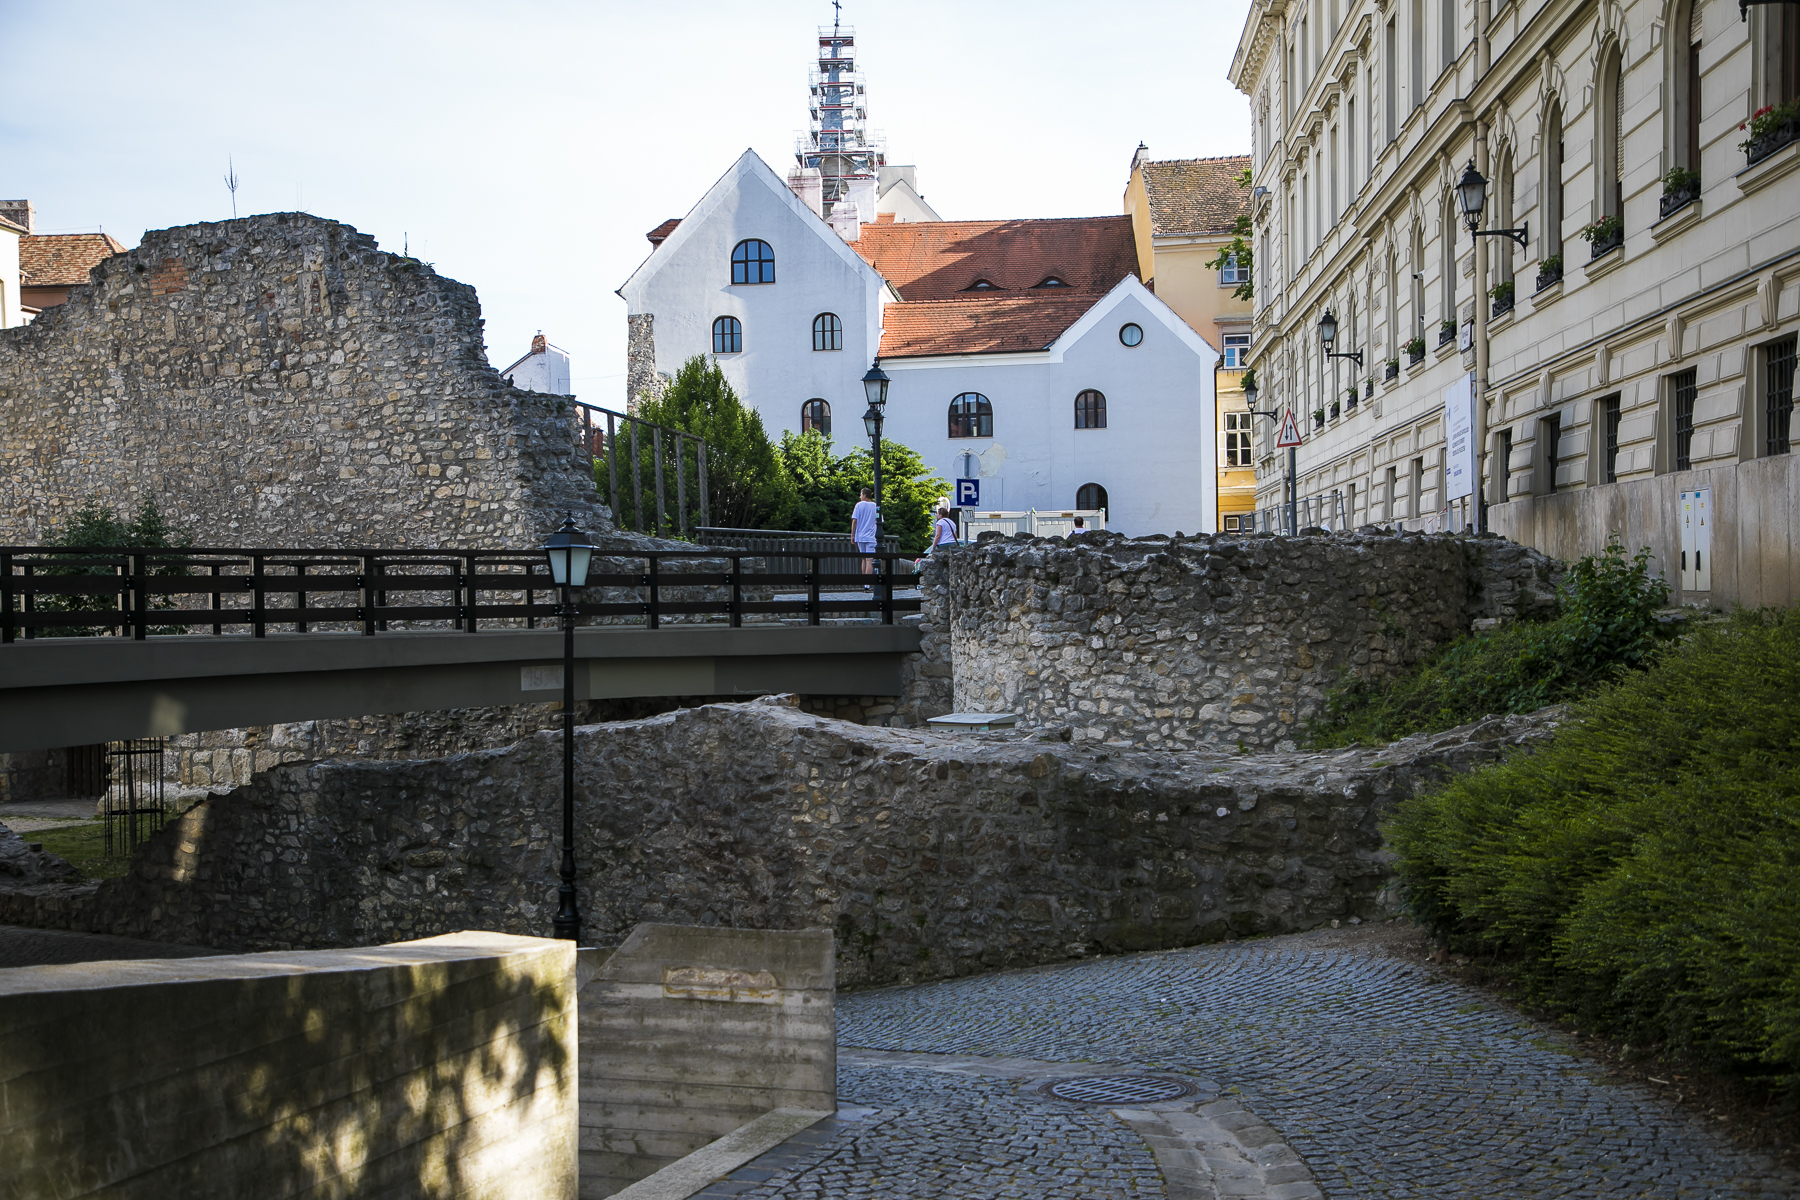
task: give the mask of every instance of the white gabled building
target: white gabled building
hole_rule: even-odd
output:
[[[548,342],[541,330],[533,338],[529,352],[500,372],[509,384],[522,390],[555,395],[571,395],[571,360],[567,351]]]
[[[773,436],[816,426],[844,441],[862,438],[863,375],[877,357],[891,380],[887,436],[914,449],[946,480],[974,471],[983,509],[1107,508],[1110,527],[1133,534],[1216,529],[1214,348],[1138,280],[1131,217],[965,222],[886,220],[860,225],[850,244],[753,153],[747,152],[686,217],[652,231],[653,252],[618,292],[630,306],[629,397],[639,396],[696,354],[712,357]]]
[[[1131,216],[1009,221],[942,221],[919,192],[915,167],[890,165],[866,132],[865,92],[847,27],[819,30],[819,68],[811,80],[812,127],[786,180],[748,150],[687,214],[650,231],[651,254],[618,291],[629,307],[628,405],[697,355],[711,356],[772,437],[816,427],[848,444],[863,440],[864,375],[876,358],[891,378],[886,435],[918,452],[945,479],[979,478],[980,509],[1107,509],[1109,526],[1133,534],[1217,529],[1215,349],[1140,281]]]

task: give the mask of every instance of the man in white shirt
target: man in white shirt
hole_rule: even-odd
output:
[[[873,501],[870,489],[862,488],[860,498],[852,511],[851,534],[857,549],[865,555],[872,555],[877,549],[878,507]],[[862,559],[862,573],[871,575],[874,571],[874,560],[868,556]],[[868,584],[864,590],[869,590]]]

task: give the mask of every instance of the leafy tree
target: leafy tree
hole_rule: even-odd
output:
[[[760,415],[742,403],[716,362],[698,354],[686,361],[660,397],[646,395],[639,403],[637,415],[647,421],[688,432],[707,441],[708,518],[713,526],[737,528],[762,528],[791,504],[792,487],[762,424]],[[653,453],[640,436],[640,477],[647,481],[654,477]],[[695,502],[689,525],[698,524],[698,506]]]
[[[839,533],[848,532],[852,510],[863,487],[873,488],[873,457],[869,449],[859,447],[841,456],[833,456],[833,441],[814,430],[801,434],[785,434],[778,453],[796,492],[792,506],[783,514],[785,529]],[[902,551],[920,553],[929,545],[933,506],[948,491],[945,481],[932,475],[921,456],[907,446],[884,438],[882,444],[882,508],[885,533],[898,538]]]
[[[74,513],[62,527],[45,538],[45,546],[70,549],[181,549],[191,544],[191,535],[174,527],[152,500],[145,500],[129,521],[91,500]],[[54,561],[38,563],[36,575],[55,577],[113,577],[119,573],[114,560],[59,556]],[[119,602],[114,594],[68,594],[42,597],[38,608],[51,612],[91,612],[116,611]],[[95,636],[107,632],[104,627],[59,626],[41,630],[41,636]],[[161,576],[183,576],[190,573],[185,561],[157,561],[152,559],[148,573]],[[153,608],[173,608],[173,596],[160,596],[152,600]]]
[[[1232,295],[1238,299],[1249,300],[1253,299],[1253,230],[1251,218],[1247,215],[1239,215],[1233,223],[1233,239],[1222,248],[1216,258],[1206,263],[1208,267],[1218,270],[1235,263],[1242,272],[1242,282],[1237,285]],[[1251,186],[1251,172],[1247,167],[1237,178],[1238,186],[1247,189]]]

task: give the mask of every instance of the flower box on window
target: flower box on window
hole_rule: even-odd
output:
[[[1388,382],[1397,379],[1399,375],[1400,363],[1398,358],[1388,359],[1385,365],[1383,376],[1383,381]]]
[[[1562,255],[1558,254],[1550,256],[1542,261],[1535,282],[1536,290],[1540,292],[1562,280],[1564,271]]]
[[[1425,342],[1422,336],[1416,336],[1407,343],[1404,347],[1408,355],[1408,366],[1415,366],[1421,362],[1425,353]]]
[[[1505,281],[1490,289],[1488,294],[1492,300],[1491,315],[1496,317],[1512,309],[1515,301],[1515,284],[1511,281]]]
[[[1699,197],[1701,186],[1700,177],[1697,172],[1678,167],[1670,170],[1663,178],[1663,192],[1659,201],[1659,219],[1666,218]]]
[[[1454,342],[1457,336],[1457,324],[1453,321],[1442,321],[1440,327],[1437,344],[1439,349]]]
[[[1623,223],[1621,218],[1615,215],[1608,215],[1583,227],[1577,236],[1590,243],[1590,262],[1623,245]]]
[[[1766,106],[1759,110],[1746,122],[1740,125],[1740,129],[1749,133],[1749,138],[1738,145],[1746,152],[1747,165],[1755,165],[1800,138],[1800,101],[1791,101],[1784,104]]]

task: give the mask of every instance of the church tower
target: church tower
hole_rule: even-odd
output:
[[[817,68],[810,75],[810,127],[797,152],[797,168],[790,176],[790,186],[807,200],[813,186],[819,188],[814,208],[822,217],[871,222],[875,217],[880,169],[885,161],[883,151],[868,136],[864,78],[856,66],[854,29],[840,24],[841,5],[834,0],[834,26],[819,28]]]

